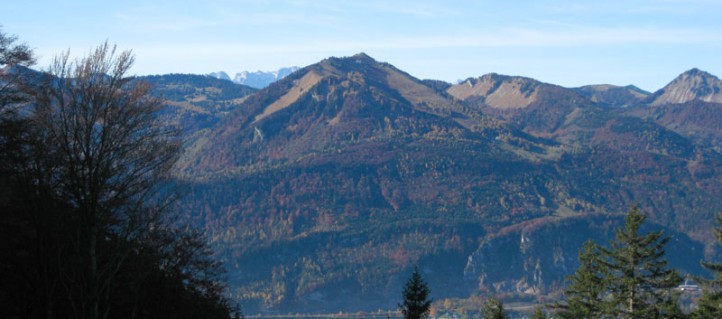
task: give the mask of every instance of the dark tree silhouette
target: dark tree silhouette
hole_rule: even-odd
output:
[[[174,132],[158,121],[157,113],[161,106],[160,100],[150,96],[150,86],[131,81],[125,76],[135,60],[128,50],[116,55],[116,49],[106,43],[100,46],[87,57],[70,63],[67,53],[56,58],[48,73],[52,75],[34,91],[35,112],[33,121],[45,135],[44,142],[54,147],[55,158],[52,178],[60,197],[65,198],[74,213],[66,218],[73,223],[73,233],[69,235],[71,249],[77,253],[77,265],[63,269],[65,277],[72,278],[65,287],[76,317],[93,319],[106,318],[110,310],[109,297],[115,278],[123,263],[132,251],[132,243],[142,238],[145,230],[160,218],[154,198],[160,185],[174,163],[179,150]]]
[[[403,314],[405,319],[423,319],[427,318],[430,310],[431,300],[429,299],[430,291],[427,284],[423,279],[417,267],[416,267],[405,285],[402,293],[403,301],[399,306]]]
[[[219,282],[221,268],[200,233],[177,226],[171,207],[174,192],[168,180],[170,169],[177,158],[179,147],[175,130],[159,121],[160,101],[151,95],[149,85],[125,76],[134,59],[129,51],[116,54],[114,47],[104,43],[84,59],[70,62],[67,54],[59,56],[46,74],[13,65],[3,65],[0,96],[5,112],[1,113],[0,160],[0,317],[5,318],[199,318],[228,319],[232,310],[223,294],[225,286]],[[5,37],[0,35],[0,45],[6,45]],[[22,62],[14,54],[13,63]]]

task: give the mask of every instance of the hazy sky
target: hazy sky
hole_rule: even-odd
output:
[[[286,66],[306,66],[330,56],[348,56],[363,51],[378,60],[390,63],[416,77],[439,79],[451,82],[492,72],[511,75],[522,75],[565,86],[604,83],[620,85],[634,84],[650,92],[659,89],[683,71],[696,67],[720,76],[722,72],[722,0],[630,0],[580,1],[560,0],[476,1],[310,0],[266,1],[155,1],[151,0],[105,1],[75,1],[3,0],[0,10],[0,23],[5,33],[16,35],[32,47],[39,56],[39,67],[46,66],[55,54],[70,49],[72,56],[84,55],[106,39],[124,49],[130,49],[137,55],[133,74],[192,73],[202,74],[222,70],[232,75],[243,70],[271,70]]]

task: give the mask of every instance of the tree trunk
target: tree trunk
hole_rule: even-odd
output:
[[[90,286],[88,290],[90,298],[90,319],[99,319],[99,294],[98,287],[99,289],[98,280],[99,282],[97,264],[97,237],[98,229],[97,225],[92,225],[89,240],[89,272],[90,280],[89,282]]]

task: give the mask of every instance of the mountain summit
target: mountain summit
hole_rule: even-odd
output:
[[[484,99],[484,103],[490,107],[502,109],[521,108],[527,107],[537,99],[537,89],[542,83],[532,79],[521,77],[513,77],[491,73],[475,79],[471,78],[459,84],[455,85],[448,89],[448,93],[458,99],[465,100],[476,97]]]
[[[450,97],[427,86],[423,82],[388,64],[377,61],[365,54],[361,53],[350,57],[329,58],[299,70],[252,96],[220,126],[211,132],[213,142],[202,146],[206,150],[198,155],[206,158],[197,169],[210,173],[231,165],[241,168],[244,161],[294,161],[312,154],[322,155],[352,145],[367,145],[371,141],[381,143],[428,134],[436,130],[438,134],[453,132],[460,134],[470,133],[468,116],[453,119],[449,116],[453,111],[461,112],[461,106]]]
[[[594,103],[588,98],[573,90],[556,85],[545,83],[529,78],[517,76],[509,76],[490,73],[477,78],[470,78],[463,82],[449,87],[446,92],[470,107],[478,109],[485,114],[492,115],[529,133],[540,134],[553,134],[568,122],[570,117],[576,117],[587,110]]]
[[[693,100],[697,100],[705,102],[722,103],[722,82],[719,78],[704,71],[694,68],[680,75],[666,86],[652,95],[647,101],[653,106],[667,104],[679,104],[688,102]]]
[[[627,114],[648,119],[694,141],[697,144],[715,148],[719,153],[722,147],[722,82],[718,77],[697,69],[692,69],[680,75],[666,86],[647,98],[637,107],[633,107],[628,110]]]
[[[574,90],[590,99],[593,102],[606,107],[619,107],[621,108],[635,105],[639,103],[651,94],[633,85],[623,86],[619,86],[604,84],[600,85],[589,85],[576,88]]]

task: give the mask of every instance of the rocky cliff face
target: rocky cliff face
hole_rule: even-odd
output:
[[[565,278],[579,267],[577,253],[586,241],[592,240],[604,247],[614,236],[614,230],[624,224],[623,216],[593,216],[561,218],[550,218],[534,220],[502,229],[497,233],[487,236],[476,251],[469,256],[464,272],[465,278],[480,291],[490,293],[516,293],[536,295],[552,292],[565,285]],[[703,273],[699,261],[704,259],[704,246],[681,233],[665,229],[666,233],[671,239],[666,250],[670,266],[685,272],[699,274]],[[660,229],[659,225],[645,225],[643,232]]]
[[[722,81],[718,78],[706,72],[696,69],[692,69],[678,76],[678,77],[662,89],[656,92],[648,98],[647,103],[653,106],[668,104],[680,104],[695,100],[706,102],[718,103],[722,103]]]

